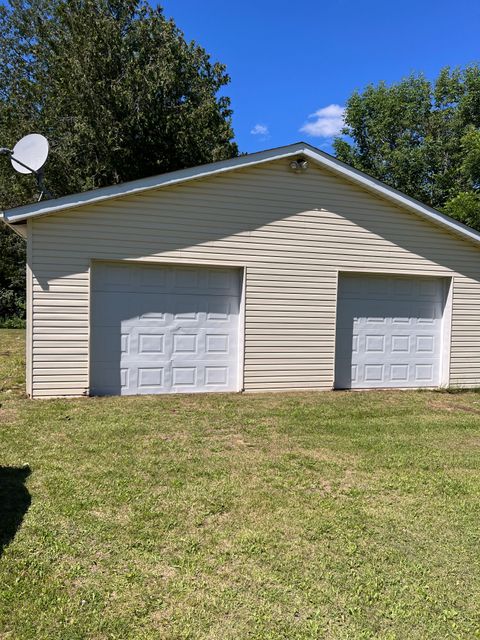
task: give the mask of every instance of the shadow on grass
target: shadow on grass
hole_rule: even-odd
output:
[[[31,498],[29,492],[25,486],[25,482],[30,473],[29,467],[6,467],[0,466],[0,557],[2,556],[4,548],[12,541],[21,525],[25,514],[31,503]]]

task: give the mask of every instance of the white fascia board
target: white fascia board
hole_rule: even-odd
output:
[[[308,146],[302,152],[305,156],[309,157],[333,172],[341,175],[371,192],[415,213],[428,220],[470,240],[480,244],[480,232],[473,229],[426,205],[366,174],[351,167],[331,156]]]
[[[288,146],[246,155],[215,163],[208,164],[154,176],[109,187],[101,188],[56,199],[43,201],[2,212],[4,220],[12,223],[25,220],[31,217],[49,214],[91,204],[96,204],[110,199],[132,195],[154,189],[174,185],[194,179],[199,179],[233,170],[288,157],[302,152],[302,145],[295,144]]]
[[[373,193],[390,201],[458,235],[480,245],[480,233],[426,205],[406,195],[370,176],[350,166],[306,143],[301,142],[290,145],[250,154],[219,162],[176,171],[122,184],[67,196],[53,200],[43,201],[3,212],[3,220],[8,224],[18,223],[32,217],[46,215],[112,199],[136,194],[150,190],[182,183],[188,181],[207,177],[238,169],[256,165],[298,155],[304,155],[320,165]]]

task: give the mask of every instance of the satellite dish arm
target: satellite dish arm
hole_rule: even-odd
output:
[[[10,156],[12,161],[27,169],[31,172],[36,176],[37,176],[38,172],[14,157],[12,152]]]
[[[48,196],[50,198],[54,198],[50,191],[46,187],[44,181],[44,173],[42,169],[38,170],[39,171],[33,169],[24,163],[13,156],[13,150],[4,147],[0,147],[0,155],[8,155],[12,161],[27,169],[29,171],[35,175],[40,193],[38,201],[41,201],[44,195]]]
[[[36,171],[13,156],[13,150],[8,149],[8,148],[4,147],[0,148],[0,155],[6,155],[10,156],[10,159],[28,170],[36,175],[38,171]]]
[[[38,200],[40,202],[45,195],[49,198],[54,198],[53,194],[49,191],[45,184],[44,179],[44,172],[42,167],[40,170],[34,172],[40,192]]]

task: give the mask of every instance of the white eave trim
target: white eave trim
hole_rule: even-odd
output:
[[[19,207],[2,213],[3,219],[8,225],[24,221],[30,218],[54,213],[93,204],[97,204],[110,199],[132,195],[150,190],[178,184],[191,180],[200,179],[238,169],[299,155],[303,155],[320,165],[373,193],[390,201],[458,235],[480,244],[480,233],[426,205],[349,166],[335,158],[305,143],[301,142],[283,147],[246,155],[220,162],[208,164],[103,188]]]
[[[318,162],[323,166],[355,183],[369,191],[417,214],[453,232],[480,244],[480,232],[475,230],[427,205],[397,190],[366,174],[347,165],[334,157],[312,148],[307,148],[302,153]]]
[[[132,195],[150,190],[174,185],[188,181],[216,175],[236,169],[255,165],[300,154],[302,152],[298,145],[289,145],[291,146],[246,155],[215,163],[207,164],[124,183],[110,187],[101,188],[52,200],[47,200],[2,212],[4,220],[12,223],[36,216],[45,215],[81,206],[100,203],[110,199]]]

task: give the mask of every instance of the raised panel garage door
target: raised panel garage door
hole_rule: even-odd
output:
[[[442,332],[446,290],[445,279],[435,278],[388,277],[368,275],[341,275],[339,281],[337,312],[335,378],[335,388],[434,387],[440,385],[442,350]]]
[[[238,389],[238,327],[240,296],[240,271],[232,269],[99,263],[93,267],[92,286],[91,388],[93,394],[104,395],[118,394],[123,395],[183,392],[229,391]]]

